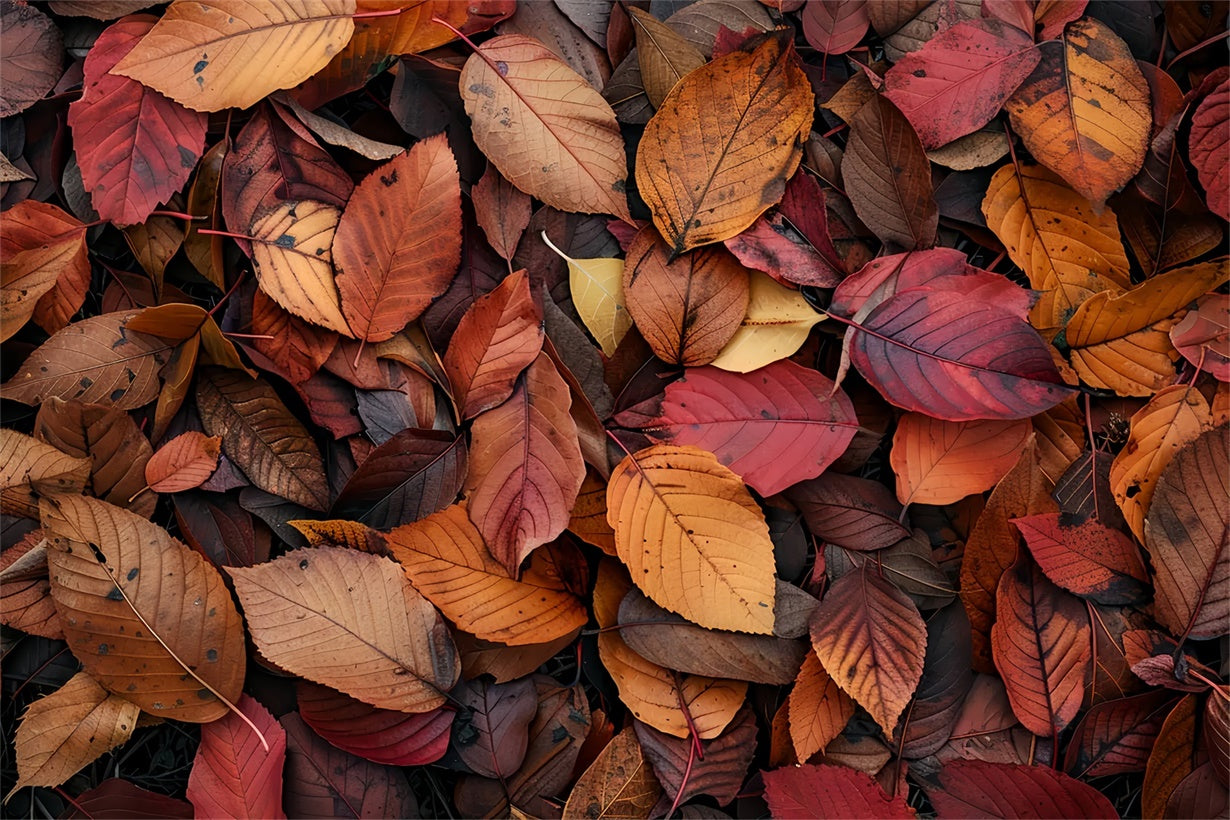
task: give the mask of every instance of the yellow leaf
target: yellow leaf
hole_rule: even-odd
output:
[[[341,215],[340,209],[327,204],[311,201],[291,202],[287,201],[255,221],[251,228],[253,261],[260,288],[281,306],[294,315],[347,336],[354,336],[342,313],[332,265],[332,243]]]
[[[321,70],[352,36],[355,0],[262,0],[256,4],[245,0],[177,0],[131,52],[110,71],[134,79],[196,111],[217,111],[229,108],[248,108],[275,91],[297,85]]]
[[[761,634],[773,633],[775,592],[773,547],[764,516],[741,480],[710,453],[694,447],[655,445],[625,458],[613,472],[608,487],[608,520],[615,532],[616,549],[638,587],[657,604],[703,627]]]
[[[1111,209],[1097,215],[1089,202],[1066,185],[1059,177],[1042,166],[1022,165],[1018,176],[1016,167],[1009,163],[994,173],[981,207],[988,226],[1004,244],[1011,259],[1028,275],[1032,289],[1042,292],[1030,315],[1031,325],[1051,335],[1064,325],[1078,306],[1094,293],[1105,291],[1117,292],[1130,287],[1130,266],[1122,244],[1118,220]]]
[[[749,372],[794,354],[803,344],[811,330],[824,316],[814,310],[798,291],[782,286],[764,273],[752,270],[750,274],[750,294],[747,312],[738,330],[711,364],[722,369],[737,372]]]
[[[626,307],[623,286],[624,260],[615,258],[572,259],[552,243],[544,231],[542,235],[543,240],[551,249],[568,263],[572,298],[579,315],[606,355],[611,356],[633,323]]]
[[[1064,331],[1073,367],[1084,382],[1093,387],[1112,390],[1122,396],[1148,396],[1167,384],[1174,376],[1174,362],[1180,357],[1169,337],[1169,329],[1179,318],[1175,314],[1201,295],[1219,286],[1229,278],[1225,258],[1175,270],[1152,278],[1120,295],[1104,292],[1092,296],[1079,307]]]

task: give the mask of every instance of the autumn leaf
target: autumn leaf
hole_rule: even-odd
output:
[[[251,722],[247,723],[232,714],[203,728],[201,741],[188,783],[187,796],[197,812],[205,815],[283,818],[281,791],[286,739],[285,731],[259,702],[244,694],[237,705]]]

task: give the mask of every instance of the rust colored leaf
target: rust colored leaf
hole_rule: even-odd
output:
[[[813,648],[821,663],[840,687],[869,712],[874,720],[890,735],[917,687],[922,674],[927,637],[925,624],[915,605],[907,596],[878,574],[869,561],[859,570],[848,573],[832,585],[811,617],[810,629]]]
[[[202,728],[201,739],[189,776],[186,795],[198,816],[285,818],[282,806],[282,774],[286,752],[286,733],[264,706],[245,693],[236,704],[251,723],[245,722],[232,713]]]
[[[470,419],[504,402],[513,392],[518,375],[535,360],[541,349],[543,334],[541,309],[531,294],[528,275],[523,269],[506,277],[493,291],[478,297],[462,317],[451,339],[443,360],[462,418]]]
[[[313,376],[329,358],[338,341],[338,335],[311,325],[285,310],[261,290],[256,290],[253,294],[251,322],[253,334],[264,338],[256,338],[251,341],[252,346],[261,354],[269,358],[273,371],[283,374],[291,384],[301,384]]]
[[[531,198],[507,181],[493,165],[487,168],[479,182],[472,188],[471,193],[476,219],[491,246],[503,259],[511,261],[521,237],[531,220]]]
[[[189,431],[167,442],[152,455],[145,466],[145,479],[151,490],[162,493],[180,492],[200,486],[217,468],[222,438]]]
[[[612,739],[579,778],[570,793],[562,813],[563,820],[612,820],[617,817],[626,820],[647,820],[662,791],[661,785],[648,765],[633,726],[628,726]]]
[[[722,247],[702,248],[672,261],[670,248],[651,225],[637,232],[628,250],[623,270],[623,290],[628,312],[655,354],[666,362],[687,366],[700,366],[713,361],[737,331],[747,309],[750,292],[748,271]]]
[[[993,488],[1016,463],[1032,432],[1032,426],[1027,420],[1013,421],[988,420],[967,422],[948,422],[915,413],[907,413],[899,421],[894,434],[890,462],[896,475],[897,498],[904,505],[915,503],[941,505],[955,502],[966,496]]]
[[[773,549],[764,516],[740,480],[711,454],[693,447],[656,445],[624,459],[612,475],[607,491],[608,521],[614,529],[617,550],[637,586],[656,603],[704,627],[770,635],[774,621]]]
[[[65,816],[79,820],[113,818],[117,820],[132,820],[136,818],[146,818],[150,820],[166,820],[170,818],[184,818],[190,820],[194,815],[191,803],[140,788],[120,778],[107,778],[96,787],[76,796],[72,812]],[[88,3],[92,7],[106,6],[110,2],[122,2],[122,0],[108,0],[108,3]],[[145,0],[137,0],[143,4]]]
[[[67,400],[78,399],[83,402],[111,404],[124,411],[148,404],[158,394],[158,373],[168,360],[172,346],[157,338],[128,330],[125,325],[136,313],[116,312],[81,320],[56,333],[28,357],[20,369],[3,387],[5,397],[33,406],[52,396]]]
[[[1065,728],[1079,711],[1091,671],[1091,638],[1089,616],[1084,604],[1049,581],[1027,554],[1021,556],[1000,578],[996,603],[997,619],[991,630],[993,658],[1007,689],[1013,711],[1024,726],[1036,735],[1048,736]]]
[[[756,751],[757,725],[751,709],[745,706],[718,737],[701,741],[697,750],[693,739],[673,737],[640,722],[632,724],[642,749],[665,793],[663,798],[682,803],[698,795],[710,795],[720,806],[730,804],[738,794]]]
[[[1126,605],[1140,602],[1148,593],[1149,583],[1143,561],[1135,543],[1121,532],[1109,528],[1094,519],[1074,526],[1065,526],[1058,512],[1013,519],[1012,522],[1023,535],[1032,555],[1048,578],[1054,583],[1070,592],[1104,605]]]
[[[236,0],[208,0],[204,2],[173,5],[134,49],[116,64],[114,73],[134,79],[197,111],[216,111],[228,108],[247,108],[274,91],[298,84],[325,66],[332,55],[349,40],[355,28],[350,16],[355,10],[355,0],[271,0],[256,7]]]
[[[986,762],[978,760],[955,760],[945,764],[938,774],[940,786],[925,789],[937,810],[943,817],[964,818],[1034,818],[1077,817],[1113,820],[1119,815],[1107,798],[1094,788],[1046,766],[1029,766]]]
[[[329,490],[319,450],[306,429],[288,410],[268,383],[254,379],[236,371],[213,368],[202,371],[197,383],[197,400],[206,433],[222,437],[222,451],[239,467],[256,486],[312,509],[327,510]]]
[[[315,732],[334,746],[375,763],[398,766],[418,766],[435,762],[446,753],[455,712],[445,708],[414,714],[378,708],[318,684],[301,680],[295,685],[300,716]]]
[[[1074,777],[1104,776],[1144,771],[1151,751],[1166,716],[1174,706],[1174,697],[1162,689],[1126,698],[1108,701],[1095,705],[1077,725],[1065,759],[1064,769]]]
[[[585,623],[586,616],[580,601],[569,590],[544,551],[535,551],[527,568],[519,580],[488,552],[481,536],[468,517],[465,506],[458,504],[388,533],[388,547],[418,590],[460,627],[482,639],[514,646],[550,642],[570,634]]]
[[[74,655],[100,684],[152,714],[201,724],[221,718],[239,698],[245,671],[243,623],[219,574],[205,559],[155,525],[134,514],[93,498],[65,495],[42,500],[41,518],[48,536],[52,594],[63,620],[66,639]]]
[[[1198,104],[1192,118],[1192,125],[1189,137],[1189,149],[1191,158],[1201,184],[1204,188],[1209,209],[1223,219],[1230,219],[1230,194],[1226,194],[1230,186],[1230,163],[1227,159],[1227,123],[1230,112],[1230,80],[1224,80]]]
[[[630,221],[625,193],[626,163],[624,148],[613,110],[596,90],[538,40],[519,34],[508,34],[488,40],[467,60],[458,83],[476,143],[511,184],[548,205],[570,212],[611,214]]]
[[[90,279],[90,268],[86,248],[85,225],[56,206],[31,200],[23,200],[4,212],[5,229],[0,239],[0,317],[3,321],[0,341],[10,338],[32,317],[49,333],[62,328],[81,305]]]
[[[0,98],[0,117],[8,117],[24,111],[51,91],[63,73],[64,45],[60,30],[51,19],[36,7],[23,3],[12,2],[4,4],[0,12],[0,49],[4,54],[7,67],[3,94]]]
[[[99,215],[120,225],[143,223],[153,210],[184,186],[204,150],[207,116],[190,110],[132,79],[109,71],[141,42],[159,20],[151,15],[131,15],[106,28],[86,55],[83,96],[69,105],[68,121],[72,130],[83,182]]]
[[[841,455],[858,430],[858,422],[848,396],[825,376],[789,361],[778,361],[747,374],[736,374],[711,367],[688,369],[683,379],[668,384],[660,415],[645,430],[662,442],[701,447],[708,450],[764,497],[820,474]]]
[[[863,0],[818,0],[806,4],[802,13],[803,33],[808,43],[814,48],[827,54],[842,54],[849,51],[860,42],[870,26],[871,22],[868,11],[868,3]]]
[[[993,19],[961,21],[928,41],[921,50],[905,55],[884,75],[885,96],[896,105],[914,127],[925,149],[934,149],[981,128],[993,119],[1004,103],[1033,70],[1041,57],[1028,33]]]
[[[56,787],[109,750],[127,742],[136,726],[140,711],[136,704],[103,688],[85,671],[76,674],[58,690],[33,702],[24,715],[15,735],[15,743],[18,777],[9,794],[26,786]]]
[[[929,164],[918,137],[909,121],[889,98],[877,94],[859,110],[851,122],[851,133],[842,162],[842,173],[848,195],[859,217],[882,240],[908,250],[928,248],[935,244],[938,214],[931,183]]]
[[[263,656],[292,673],[331,686],[377,707],[410,712],[426,712],[440,706],[459,675],[455,647],[437,611],[414,590],[398,565],[388,559],[346,548],[303,548],[266,563],[247,568],[227,567],[244,610],[250,636]]]
[[[11,628],[53,640],[63,640],[63,633],[58,613],[50,594],[47,559],[47,543],[40,528],[27,533],[19,542],[0,553],[0,622]]]
[[[765,795],[773,820],[803,820],[822,817],[838,817],[866,820],[910,820],[918,816],[901,795],[890,798],[870,776],[847,767],[825,764],[784,768],[764,773]]]
[[[442,294],[455,274],[460,256],[461,212],[457,166],[444,135],[417,142],[413,148],[376,169],[357,186],[344,211],[333,242],[333,257],[338,268],[337,286],[342,298],[342,311],[355,337],[371,341],[385,341],[422,313],[434,298]]]
[[[801,159],[801,140],[810,132],[814,98],[786,34],[767,37],[750,52],[741,50],[716,59],[692,73],[672,91],[647,125],[638,150],[636,164],[636,185],[653,213],[654,222],[675,255],[698,246],[727,239],[751,225],[758,216],[781,199],[786,183]]]
[[[466,483],[468,512],[495,557],[515,576],[522,561],[537,547],[555,538],[565,529],[585,474],[575,423],[569,413],[571,399],[567,385],[547,356],[541,353],[519,378],[511,397],[501,405],[480,415],[474,422],[470,457],[471,467]]]
[[[794,750],[799,762],[806,762],[818,753],[822,753],[827,745],[841,734],[856,711],[856,704],[837,684],[825,669],[814,652],[808,652],[804,658],[788,702],[789,735]]]
[[[1201,435],[1178,452],[1162,473],[1145,525],[1145,541],[1152,560],[1156,593],[1155,611],[1159,621],[1175,635],[1200,639],[1211,639],[1223,634],[1225,621],[1230,617],[1230,535],[1230,515],[1224,502],[1228,492],[1227,426],[1223,425]]]

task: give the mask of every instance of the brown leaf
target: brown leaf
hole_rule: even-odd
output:
[[[487,168],[479,182],[471,189],[471,196],[474,207],[475,218],[493,249],[506,260],[511,261],[522,236],[531,219],[531,200],[529,196],[511,184],[492,165]]]
[[[673,737],[638,721],[633,726],[642,749],[665,793],[663,799],[683,803],[698,795],[709,795],[721,806],[732,802],[738,794],[756,751],[756,737],[758,729],[752,710],[744,706],[719,736],[699,743],[699,752],[693,739]]]
[[[399,566],[388,559],[346,548],[302,548],[255,567],[227,567],[245,612],[250,637],[265,657],[292,673],[332,687],[375,706],[409,712],[425,712],[440,706],[459,675],[455,647],[437,611],[413,589]]]
[[[460,256],[461,213],[459,183],[456,162],[443,134],[417,143],[409,151],[378,167],[356,187],[341,217],[333,243],[333,258],[340,272],[337,278],[343,313],[354,336],[369,341],[382,341],[390,338],[424,311],[433,299],[444,292],[456,271]]]
[[[28,533],[16,544],[0,553],[0,622],[9,627],[53,640],[63,640],[63,633],[59,616],[50,593],[47,559],[47,543],[40,528]]]
[[[442,431],[408,428],[397,433],[371,451],[350,476],[332,507],[335,515],[354,519],[376,529],[385,530],[423,518],[448,506],[455,500],[467,472],[468,456],[464,437]]]
[[[312,509],[323,510],[328,507],[328,485],[319,451],[306,429],[288,410],[268,383],[254,379],[236,371],[211,368],[202,371],[197,381],[197,402],[206,432],[221,437],[223,452],[238,465],[256,486]]]
[[[332,248],[342,211],[334,205],[310,201],[286,201],[258,216],[251,225],[252,258],[261,290],[287,311],[304,320],[342,334],[353,335],[342,312],[338,287],[334,280]]]
[[[162,493],[179,492],[200,486],[217,468],[221,445],[221,437],[206,435],[190,430],[165,443],[154,453],[145,466],[145,479],[152,490]]]
[[[0,117],[8,117],[22,112],[39,100],[56,85],[63,71],[64,45],[60,30],[51,19],[36,7],[23,3],[6,3],[0,11],[0,29],[4,32],[0,47],[10,68],[6,73],[4,93],[0,101]]]
[[[706,59],[695,46],[672,28],[645,11],[635,7],[628,7],[627,13],[633,25],[637,46],[636,50],[641,79],[649,102],[655,109],[661,106],[668,94],[685,75],[705,64]]]
[[[239,699],[245,670],[243,623],[217,570],[200,555],[143,518],[94,498],[65,495],[42,500],[42,523],[48,536],[52,594],[63,621],[65,637],[74,655],[100,684],[152,714],[197,723],[217,720]]]
[[[33,316],[49,333],[61,329],[81,305],[91,275],[85,240],[85,226],[71,215],[52,205],[31,200],[24,200],[5,211],[5,232],[0,238],[0,317],[4,324],[0,340],[10,338]]]
[[[578,779],[570,792],[562,813],[564,820],[623,818],[625,820],[647,820],[662,791],[661,786],[647,762],[633,727],[628,726],[612,739]]]
[[[769,36],[752,51],[739,51],[721,57],[691,73],[670,94],[647,125],[636,156],[636,185],[653,213],[654,222],[676,255],[698,246],[724,240],[739,233],[782,197],[786,182],[800,162],[802,141],[809,132],[813,109],[813,96],[787,35]],[[714,152],[707,146],[721,146]]]
[[[464,682],[458,689],[455,696],[460,708],[453,727],[453,746],[461,760],[473,771],[482,776],[504,781],[516,771],[524,760],[529,740],[529,726],[536,713],[537,705],[533,683],[528,679],[521,679],[507,684],[495,684],[482,680]]]
[[[81,492],[89,479],[91,464],[87,459],[69,455],[51,445],[5,427],[0,432],[0,486],[5,512],[32,518],[37,517],[37,495]]]

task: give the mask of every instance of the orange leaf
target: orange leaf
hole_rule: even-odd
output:
[[[63,640],[60,619],[50,592],[47,561],[47,543],[40,528],[28,533],[16,544],[0,553],[0,623],[14,629],[55,640]]]
[[[617,550],[637,586],[657,604],[704,627],[767,635],[773,631],[775,594],[773,548],[764,516],[740,479],[711,454],[695,447],[656,445],[624,458],[613,473],[607,489],[608,520],[614,530]]]
[[[80,306],[89,282],[90,268],[87,256],[85,226],[77,219],[55,206],[31,200],[24,200],[5,211],[5,229],[0,238],[0,318],[3,322],[0,341],[11,337],[32,317],[47,311],[39,309],[46,303],[52,306],[58,299],[67,301],[62,318],[52,323],[39,318],[39,324],[50,333],[59,330]]]
[[[1037,735],[1050,736],[1066,727],[1078,713],[1092,670],[1090,620],[1085,604],[1049,581],[1026,552],[1001,577],[997,595],[997,619],[990,633],[994,662],[1005,684],[1014,714],[1028,730]]]
[[[569,413],[571,398],[569,388],[546,355],[541,353],[519,378],[511,397],[501,405],[477,416],[473,424],[469,474],[467,480],[468,512],[492,552],[514,578],[522,561],[537,547],[557,537],[568,525],[569,517],[586,472],[574,423]]]
[[[158,449],[146,464],[145,479],[152,490],[162,493],[178,492],[200,486],[217,468],[222,438],[217,436],[207,436],[195,431],[189,431],[171,440]]]
[[[1149,87],[1126,43],[1106,24],[1087,16],[1066,26],[1058,41],[1040,43],[1041,61],[1005,105],[1015,129],[1033,156],[1061,177],[1100,211],[1108,196],[1131,180],[1143,165],[1152,122]]]
[[[652,211],[654,222],[675,255],[695,247],[731,238],[752,224],[758,216],[781,199],[786,183],[801,159],[801,144],[810,130],[815,100],[787,33],[767,36],[753,51],[735,51],[696,69],[675,86],[646,126],[636,157],[636,185]]]
[[[1125,605],[1141,602],[1148,590],[1148,577],[1138,548],[1127,536],[1092,519],[1074,526],[1064,526],[1058,512],[1013,519],[1013,523],[1025,538],[1031,553],[1049,579],[1066,590],[1104,605]]]
[[[456,272],[460,257],[461,211],[457,165],[444,134],[417,142],[414,147],[373,171],[356,187],[341,217],[333,243],[333,258],[340,272],[336,280],[342,301],[342,310],[354,336],[369,341],[383,341],[391,337],[425,310],[432,300],[444,292]]]
[[[568,590],[539,551],[533,553],[529,567],[519,581],[488,553],[480,534],[468,518],[465,506],[458,504],[413,523],[393,529],[387,536],[387,545],[416,588],[458,626],[481,639],[512,645],[547,643],[570,634],[585,624],[587,616],[581,602]]]
[[[531,198],[504,178],[492,164],[471,191],[475,217],[493,250],[506,260],[512,260],[520,239],[531,219]]]
[[[830,676],[814,652],[807,652],[788,700],[789,732],[792,744],[799,761],[806,762],[814,755],[824,751],[825,747],[842,733],[856,710],[855,704]]]
[[[956,502],[965,496],[991,489],[1016,463],[1032,431],[1029,420],[985,420],[962,422],[950,422],[911,412],[903,415],[894,434],[890,459],[896,478],[897,498],[905,505],[916,503],[942,505]]]

